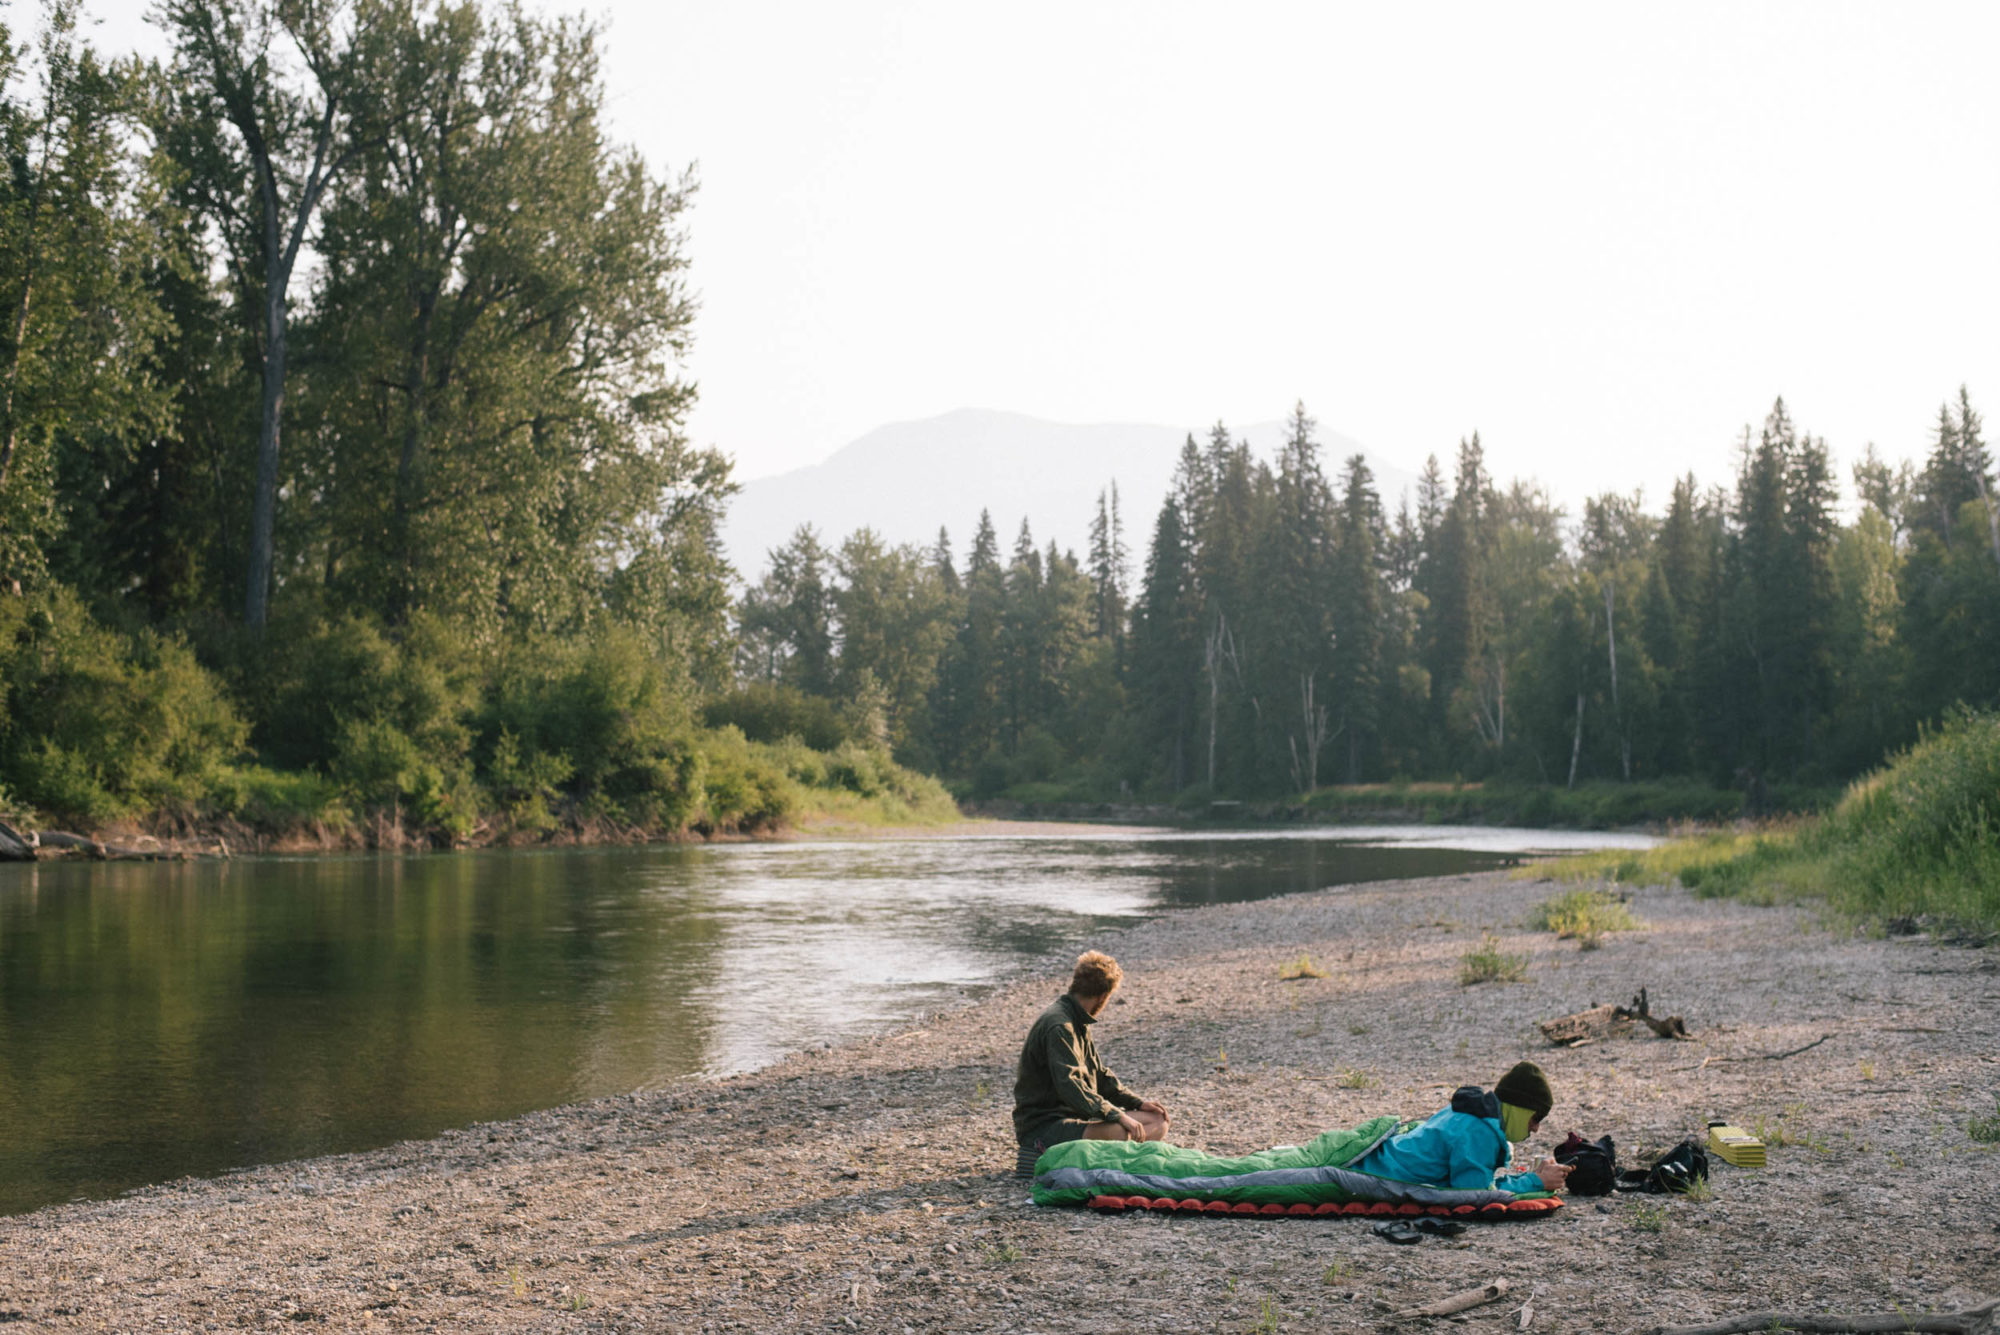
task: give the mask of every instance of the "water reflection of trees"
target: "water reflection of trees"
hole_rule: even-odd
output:
[[[438,858],[364,858],[136,867],[87,863],[30,869],[30,883],[0,883],[0,1119],[10,1130],[0,1150],[0,1209],[8,1210],[187,1173],[381,1143],[606,1092],[704,1066],[716,1019],[686,984],[705,973],[721,929],[692,880],[664,896],[626,860],[582,853]]]

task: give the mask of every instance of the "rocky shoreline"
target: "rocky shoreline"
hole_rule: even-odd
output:
[[[1289,1141],[1382,1112],[1428,1114],[1458,1082],[1488,1083],[1523,1054],[1549,1069],[1559,1104],[1531,1151],[1571,1130],[1615,1136],[1624,1160],[1697,1133],[1711,1116],[1766,1128],[1770,1165],[1759,1172],[1717,1165],[1712,1199],[1579,1198],[1543,1222],[1476,1226],[1465,1238],[1390,1247],[1358,1219],[1261,1220],[1036,1210],[1012,1176],[1008,1094],[1019,1035],[1061,983],[1062,964],[917,1029],[797,1056],[754,1074],[595,1101],[370,1152],[266,1167],[0,1219],[0,1321],[24,1331],[288,1329],[498,1331],[1290,1331],[1381,1328],[1390,1313],[1505,1277],[1509,1298],[1446,1319],[1484,1328],[1541,1330],[1648,1330],[1769,1308],[1830,1313],[1953,1311],[2000,1292],[2000,1144],[1968,1135],[2000,1091],[2000,952],[1831,931],[1806,910],[1701,900],[1667,886],[1635,891],[1632,908],[1648,925],[1587,951],[1521,924],[1555,886],[1496,874],[1370,885],[1175,913],[1095,942],[1119,955],[1129,978],[1099,1038],[1121,1076],[1174,1111],[1175,1139],[1228,1153]],[[1535,1022],[1637,991],[1686,1019],[1692,1042],[1632,1038],[1552,1050]],[[1527,958],[1525,981],[1460,986],[1460,957],[1486,945]],[[1302,954],[1329,976],[1280,981]]]

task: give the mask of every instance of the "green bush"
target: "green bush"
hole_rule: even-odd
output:
[[[268,632],[269,652],[250,684],[260,715],[255,735],[263,758],[285,769],[319,769],[346,784],[360,802],[382,804],[464,789],[470,778],[471,726],[482,687],[481,656],[466,636],[440,619],[419,615],[395,635],[368,618],[350,615],[274,627]]]
[[[831,751],[852,738],[834,702],[785,686],[753,682],[707,702],[702,709],[704,723],[713,730],[735,726],[749,741],[772,744],[794,737],[815,751]]]
[[[270,833],[283,833],[304,827],[319,826],[336,833],[352,829],[355,817],[338,783],[313,771],[280,771],[249,764],[230,770],[217,785],[216,805],[254,829]]]
[[[243,753],[248,730],[216,678],[200,666],[184,643],[148,630],[129,637],[96,623],[74,596],[59,588],[33,599],[0,600],[0,680],[6,703],[0,717],[0,774],[20,801],[86,825],[159,810],[191,817],[206,809],[230,764]]]
[[[545,768],[554,757],[567,767],[569,792],[603,814],[645,820],[645,812],[693,814],[699,804],[698,759],[686,739],[693,727],[685,701],[668,690],[668,668],[632,631],[607,626],[582,640],[531,640],[510,647],[479,721],[489,756],[503,734],[513,737],[518,763]]]
[[[707,734],[703,740],[704,764],[704,823],[710,827],[746,831],[777,829],[801,807],[799,787],[786,771],[781,755],[748,741],[739,729],[728,727]]]

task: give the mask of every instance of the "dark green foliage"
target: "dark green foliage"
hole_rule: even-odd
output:
[[[817,751],[832,751],[851,739],[833,701],[793,688],[753,680],[707,702],[702,709],[704,723],[711,728],[734,727],[752,741],[775,743],[792,737]]]
[[[35,598],[0,598],[0,775],[17,801],[87,825],[155,812],[193,819],[214,808],[222,779],[243,751],[247,730],[217,679],[198,665],[184,643],[148,630],[128,637],[97,624],[71,593],[60,590]]]

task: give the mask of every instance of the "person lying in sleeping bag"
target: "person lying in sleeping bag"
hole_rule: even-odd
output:
[[[1502,1173],[1512,1160],[1511,1144],[1527,1140],[1553,1107],[1552,1089],[1539,1066],[1523,1060],[1505,1074],[1491,1094],[1471,1085],[1456,1090],[1449,1106],[1411,1130],[1389,1137],[1351,1166],[1356,1171],[1401,1182],[1459,1190],[1494,1189],[1518,1193],[1561,1190],[1570,1170],[1548,1158],[1530,1172]]]

